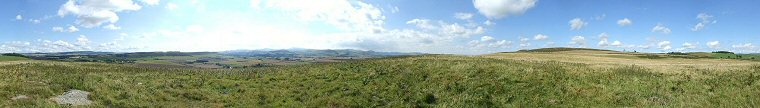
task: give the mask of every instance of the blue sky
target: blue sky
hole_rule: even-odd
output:
[[[109,51],[122,52],[145,51],[214,51],[273,48],[354,49],[382,51],[469,54],[480,54],[547,47],[578,47],[650,52],[679,52],[726,50],[745,53],[760,52],[755,43],[760,41],[760,8],[760,0],[746,0],[721,1],[713,0],[503,0],[368,0],[364,1],[342,0],[10,0],[0,5],[0,52],[50,52],[73,51]]]

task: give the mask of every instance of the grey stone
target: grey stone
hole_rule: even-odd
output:
[[[25,95],[19,95],[10,99],[15,100],[19,100],[24,99],[28,99],[29,97]]]
[[[59,104],[68,104],[73,106],[84,105],[88,105],[92,103],[92,101],[88,99],[89,92],[78,90],[73,89],[68,91],[63,94],[53,98],[53,100]]]

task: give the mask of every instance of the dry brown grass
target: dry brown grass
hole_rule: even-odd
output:
[[[753,65],[760,64],[760,62],[756,62],[743,60],[725,59],[695,59],[673,58],[650,59],[637,57],[637,56],[648,55],[661,55],[659,54],[633,53],[609,51],[599,51],[577,50],[575,51],[545,52],[525,52],[501,53],[481,55],[480,57],[503,59],[525,60],[530,61],[555,61],[575,63],[582,63],[591,65],[593,67],[603,67],[605,68],[624,65],[636,65],[646,67],[664,73],[681,73],[696,69],[718,69],[722,70],[727,69],[739,69]]]

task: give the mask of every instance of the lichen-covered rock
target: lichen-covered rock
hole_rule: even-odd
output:
[[[59,104],[67,104],[75,106],[82,105],[88,105],[92,103],[92,101],[88,99],[89,92],[78,90],[69,90],[62,95],[52,98],[53,100]]]

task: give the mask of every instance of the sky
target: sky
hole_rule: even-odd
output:
[[[539,0],[317,0],[7,0],[0,4],[0,53],[62,52],[73,51],[141,52],[150,51],[218,51],[248,49],[277,49],[298,48],[321,49],[354,49],[379,51],[460,54],[479,54],[551,47],[567,47],[590,48],[645,52],[690,52],[723,50],[744,53],[759,53],[760,49],[757,45],[760,39],[760,1],[755,0]]]

